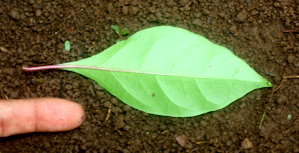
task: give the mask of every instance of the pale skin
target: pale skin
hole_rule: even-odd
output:
[[[36,98],[34,99],[28,99],[6,100],[0,100],[0,137],[7,137],[13,135],[25,133],[38,132],[56,132],[72,130],[76,128],[82,124],[84,120],[84,111],[81,105],[74,102],[62,99],[54,98]]]

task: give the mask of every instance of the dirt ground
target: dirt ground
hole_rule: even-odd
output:
[[[104,0],[68,0],[64,1],[36,0],[1,0],[0,5],[0,57],[0,85],[1,89],[0,98],[8,98],[12,99],[40,97],[57,97],[74,101],[83,105],[86,115],[86,119],[82,126],[72,131],[56,133],[37,133],[18,135],[0,139],[0,152],[134,152],[274,152],[299,152],[299,118],[298,114],[299,102],[299,79],[282,79],[286,76],[293,76],[299,74],[298,31],[285,33],[282,31],[287,30],[299,29],[299,1],[293,0],[278,0],[274,1],[258,0],[156,0],[152,1],[124,0],[110,1]],[[25,65],[37,65],[56,64],[78,60],[97,54],[115,43],[119,37],[109,26],[116,25],[130,30],[129,36],[145,28],[161,25],[170,25],[184,28],[201,35],[218,44],[227,47],[239,57],[243,59],[260,74],[272,82],[276,88],[281,87],[276,91],[270,88],[255,90],[221,110],[190,118],[179,118],[165,117],[147,114],[132,108],[110,94],[93,81],[77,74],[70,72],[58,70],[49,70],[37,72],[23,72],[21,68]],[[67,39],[71,41],[72,48],[70,52],[64,51],[64,43]],[[182,147],[175,139],[179,136],[187,137],[186,144]],[[111,103],[111,113],[109,119],[105,121]],[[260,129],[260,122],[265,111],[264,121]]]

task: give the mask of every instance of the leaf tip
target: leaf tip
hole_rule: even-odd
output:
[[[274,85],[272,83],[267,80],[268,81],[267,84],[268,87],[272,87]]]

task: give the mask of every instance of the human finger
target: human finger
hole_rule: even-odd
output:
[[[74,102],[62,99],[54,98],[37,98],[33,99],[28,99],[6,100],[0,100],[0,137],[6,137],[12,135],[24,133],[37,132],[53,132],[66,131],[71,130],[79,126],[83,123],[84,119],[84,111],[81,105]]]

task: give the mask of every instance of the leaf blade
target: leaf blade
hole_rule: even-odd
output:
[[[99,54],[84,60],[68,63],[66,65],[79,65],[94,66],[113,69],[118,71],[109,71],[82,69],[67,69],[81,74],[94,80],[111,93],[133,107],[149,113],[167,116],[173,116],[182,117],[193,116],[220,109],[243,96],[247,93],[255,89],[265,87],[269,87],[268,81],[258,74],[244,62],[227,49],[212,43],[205,38],[183,29],[166,26],[161,26],[139,31],[126,40],[118,43]]]

